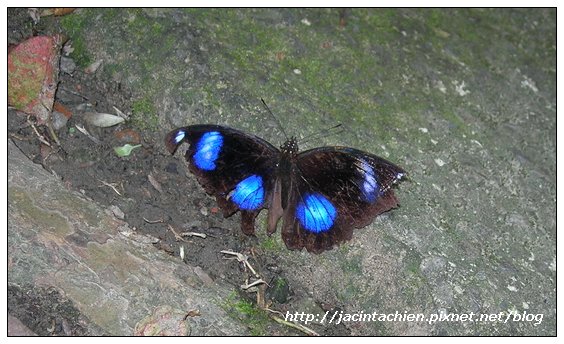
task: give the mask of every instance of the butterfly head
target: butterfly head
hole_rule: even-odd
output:
[[[296,137],[291,137],[291,138],[287,140],[284,144],[280,146],[280,148],[283,154],[291,156],[295,156],[297,153],[299,148],[298,147],[297,141]]]

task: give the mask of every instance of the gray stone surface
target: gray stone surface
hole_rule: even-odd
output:
[[[8,315],[8,336],[37,336],[37,334],[36,334],[28,328],[20,321],[16,318],[12,316]]]
[[[136,334],[197,335],[243,335],[247,333],[245,326],[232,319],[222,307],[233,290],[223,285],[204,283],[191,267],[153,247],[124,223],[114,218],[111,214],[77,192],[67,190],[59,180],[25,157],[13,144],[8,142],[8,159],[9,168],[8,179],[8,284],[21,287],[38,286],[57,289],[79,310],[86,320],[87,334],[130,335]],[[25,335],[25,329],[20,330],[15,322],[14,334]],[[199,316],[186,317],[188,312],[198,310]]]

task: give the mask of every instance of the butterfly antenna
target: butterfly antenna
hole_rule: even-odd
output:
[[[263,98],[261,98],[261,100],[264,106],[268,112],[274,119],[282,132],[284,135],[286,140],[288,140],[288,137],[281,123],[277,117],[275,116],[267,105]]]
[[[344,130],[341,123],[338,124],[332,127],[321,130],[308,136],[301,140],[300,139],[300,144],[302,144],[318,138],[323,138],[342,133]]]

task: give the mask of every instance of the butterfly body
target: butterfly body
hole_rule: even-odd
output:
[[[259,137],[226,127],[214,125],[196,125],[176,129],[169,133],[165,140],[168,150],[173,154],[182,142],[190,143],[185,155],[190,170],[197,178],[208,194],[214,195],[225,217],[241,210],[243,232],[248,235],[254,234],[255,218],[262,209],[269,209],[267,233],[275,233],[278,221],[282,218],[282,237],[288,249],[301,249],[305,247],[309,252],[320,253],[342,242],[352,238],[353,229],[366,226],[378,215],[397,206],[398,202],[391,187],[405,175],[405,171],[387,160],[363,151],[345,147],[322,147],[300,152],[295,138],[288,139],[279,149]]]

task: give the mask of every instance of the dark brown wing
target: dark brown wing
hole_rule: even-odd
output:
[[[371,223],[376,216],[397,206],[398,202],[392,190],[392,185],[399,181],[406,173],[403,169],[382,158],[356,149],[341,147],[324,147],[301,152],[296,158],[289,198],[288,206],[285,210],[282,237],[288,249],[300,249],[304,247],[310,252],[319,253],[352,238],[353,229],[363,227]]]
[[[226,217],[231,215],[239,209],[242,213],[242,231],[248,235],[254,234],[254,220],[262,208],[269,208],[274,182],[276,164],[279,154],[279,150],[264,140],[231,128],[214,125],[194,125],[173,130],[165,138],[166,146],[171,153],[175,152],[179,145],[184,141],[190,144],[185,156],[189,164],[189,169],[197,178],[208,194],[215,196],[219,206]]]

